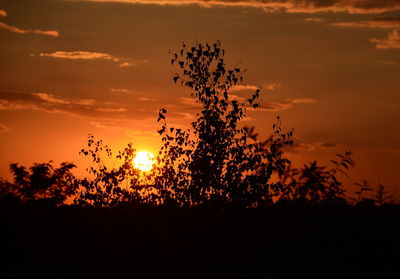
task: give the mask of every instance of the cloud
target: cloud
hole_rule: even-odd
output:
[[[180,118],[187,119],[192,119],[196,116],[194,114],[187,112],[177,112],[177,114],[178,114]]]
[[[396,17],[380,17],[382,18],[377,18],[369,20],[364,21],[352,22],[339,22],[331,24],[331,25],[335,26],[344,27],[351,27],[372,28],[387,28],[391,29],[396,28],[400,28],[400,18]]]
[[[151,102],[156,100],[152,98],[143,97],[141,97],[137,100],[145,102]]]
[[[116,93],[131,93],[132,91],[132,90],[121,88],[118,88],[114,89],[110,89],[111,92]]]
[[[69,104],[69,102],[65,100],[56,98],[51,94],[45,93],[30,93],[34,96],[36,96],[41,100],[48,103],[59,104]]]
[[[288,101],[292,104],[309,104],[316,103],[316,100],[309,98],[301,98],[297,99],[288,99]]]
[[[400,31],[398,30],[393,30],[393,31],[389,33],[387,38],[385,39],[374,39],[376,38],[370,39],[371,42],[376,43],[376,47],[379,49],[400,49]]]
[[[307,152],[312,151],[324,149],[329,149],[337,147],[338,146],[334,143],[330,142],[307,142],[303,139],[296,136],[294,138],[294,144],[291,148],[292,151],[303,151]]]
[[[259,86],[251,85],[237,85],[233,86],[230,90],[231,92],[240,91],[250,90],[254,91],[260,88]]]
[[[191,97],[180,97],[179,99],[181,104],[186,107],[192,109],[200,108],[201,106],[202,105],[193,98]]]
[[[43,57],[47,57],[59,59],[82,60],[107,60],[119,63],[118,67],[123,67],[136,66],[142,63],[147,63],[147,60],[133,61],[128,62],[123,59],[107,53],[98,52],[82,51],[56,51],[51,53],[39,53],[39,56]],[[31,56],[35,56],[32,53]]]
[[[105,112],[126,112],[127,110],[126,108],[122,107],[118,108],[97,108],[96,111]]]
[[[83,60],[93,60],[97,59],[110,60],[117,62],[119,61],[119,59],[109,54],[105,53],[94,52],[82,51],[55,51],[57,52],[49,53],[40,53],[39,56],[46,57],[58,58],[62,59]]]
[[[310,22],[324,22],[325,20],[321,18],[315,17],[308,17],[310,18],[306,18],[303,20]]]
[[[57,97],[52,94],[40,92],[41,93],[33,92],[14,92],[0,91],[0,110],[18,110],[25,109],[42,111],[50,113],[63,113],[75,116],[98,117],[103,118],[120,117],[124,118],[128,109],[123,107],[119,104],[112,104],[104,102],[97,102],[92,99],[68,99]]]
[[[48,30],[39,30],[23,29],[13,26],[11,26],[3,22],[0,22],[0,29],[4,29],[10,31],[14,33],[21,34],[38,34],[50,36],[55,37],[59,37],[59,33],[58,31]]]
[[[6,132],[9,131],[9,128],[5,126],[2,124],[0,124],[0,133]]]
[[[128,67],[133,65],[133,64],[128,62],[124,62],[120,64],[119,67]]]
[[[117,66],[121,67],[125,67],[138,66],[139,64],[148,63],[149,61],[144,59],[144,60],[135,61],[125,62],[122,63]]]
[[[354,14],[374,14],[400,10],[400,0],[315,0],[82,0],[80,1],[103,2],[112,2],[154,5],[172,5],[176,6],[197,5],[205,8],[220,7],[231,7],[254,8],[261,9],[267,12],[309,13],[334,12],[344,12]]]
[[[90,106],[94,105],[95,104],[95,100],[93,99],[77,99],[79,100],[75,100],[75,104],[79,105]]]
[[[270,83],[272,84],[268,84],[265,86],[247,85],[237,85],[233,86],[230,90],[231,92],[240,91],[247,91],[247,90],[251,91],[255,91],[258,89],[264,90],[262,89],[270,90],[274,90],[282,86],[278,83]]]
[[[7,14],[5,10],[0,9],[0,16],[5,17],[7,16]]]
[[[235,100],[239,102],[245,102],[246,99],[242,97],[232,94],[230,94],[229,97],[230,100]]]
[[[308,98],[302,98],[304,99],[298,98],[300,99],[287,99],[286,102],[271,102],[266,104],[262,104],[259,108],[253,110],[256,111],[271,111],[275,112],[287,110],[298,104],[309,104],[316,103],[316,100]],[[249,109],[252,110],[254,109]]]

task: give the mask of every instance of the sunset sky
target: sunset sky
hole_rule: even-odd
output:
[[[78,155],[78,151],[85,146],[87,135],[91,133],[111,145],[120,148],[132,140],[138,150],[148,150],[156,154],[160,143],[157,132],[157,111],[164,106],[168,111],[167,120],[177,125],[188,125],[198,109],[190,98],[189,91],[173,83],[169,50],[179,50],[184,41],[188,44],[221,41],[226,53],[226,62],[232,66],[238,65],[247,70],[243,83],[231,92],[240,98],[246,96],[260,85],[263,89],[260,111],[249,112],[245,125],[254,125],[263,136],[269,136],[276,115],[281,115],[283,129],[294,128],[296,145],[288,153],[294,164],[300,166],[306,161],[317,160],[326,165],[339,151],[352,150],[355,154],[356,168],[350,172],[353,182],[364,178],[375,184],[382,183],[392,190],[399,186],[400,152],[400,0],[212,0],[119,0],[112,1],[32,0],[26,1],[0,0],[0,176],[9,177],[8,164],[14,162],[28,164],[53,160],[57,163],[64,161],[73,161],[84,170],[85,160]]]

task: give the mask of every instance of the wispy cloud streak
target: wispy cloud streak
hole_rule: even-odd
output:
[[[105,53],[94,52],[82,51],[55,51],[57,52],[49,53],[40,53],[39,56],[65,59],[80,60],[92,60],[96,59],[111,60],[117,62],[119,61],[119,59],[109,54]]]
[[[196,5],[207,8],[216,7],[232,7],[255,8],[261,9],[268,12],[310,13],[329,12],[344,12],[356,14],[367,14],[382,13],[391,11],[400,10],[400,0],[387,0],[383,1],[369,0],[290,0],[207,0],[82,0],[80,1],[103,2],[113,2],[139,4],[158,5],[173,5],[177,6],[190,5]]]
[[[400,28],[400,18],[382,17],[383,18],[378,18],[364,21],[352,22],[339,22],[331,24],[331,25],[335,26],[344,27],[352,27],[373,28],[386,28],[391,29]]]
[[[125,61],[125,59],[117,57],[113,55],[106,53],[99,52],[81,51],[57,51],[50,53],[40,53],[39,56],[43,57],[47,57],[60,59],[81,60],[109,60],[114,62],[119,63],[118,67],[124,67],[137,66],[142,63],[147,63],[147,60],[135,61]]]
[[[118,104],[99,103],[92,99],[68,99],[57,97],[52,94],[41,92],[14,92],[0,91],[0,110],[6,111],[9,110],[19,110],[24,109],[42,111],[52,113],[63,113],[76,116],[98,117],[103,118],[119,116],[122,117],[121,113],[127,113],[127,108],[122,107]]]
[[[400,31],[398,30],[393,30],[393,31],[389,33],[387,38],[383,39],[375,39],[377,38],[370,39],[371,42],[376,43],[376,47],[379,49],[400,49]]]
[[[297,98],[295,99],[287,99],[286,102],[272,102],[264,104],[263,104],[258,108],[254,110],[257,111],[267,111],[275,112],[284,111],[289,109],[296,105],[301,104],[311,104],[316,103],[316,100],[309,98]]]
[[[22,29],[18,27],[9,25],[3,22],[0,22],[0,29],[2,29],[10,31],[14,33],[21,34],[37,34],[50,36],[54,37],[58,37],[60,36],[58,31],[50,30],[44,30],[26,29]]]

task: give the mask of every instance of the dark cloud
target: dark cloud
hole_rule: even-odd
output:
[[[327,148],[331,148],[336,147],[336,144],[327,142],[325,143],[321,143],[320,146]]]

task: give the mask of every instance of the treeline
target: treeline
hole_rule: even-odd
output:
[[[163,143],[152,170],[144,173],[132,166],[136,151],[132,144],[115,154],[106,144],[90,135],[88,139],[88,146],[79,152],[93,161],[86,178],[77,178],[71,173],[75,165],[71,163],[62,163],[60,167],[54,167],[52,162],[35,164],[29,168],[15,164],[10,165],[13,181],[0,180],[0,198],[4,200],[24,202],[40,201],[62,206],[67,200],[79,206],[110,207],[131,203],[154,206],[197,207],[201,206],[251,208],[291,202],[301,203],[343,205],[363,205],[380,206],[395,202],[394,197],[387,193],[381,184],[374,190],[366,181],[354,185],[359,188],[355,194],[349,194],[340,179],[355,164],[349,151],[337,155],[337,159],[332,161],[333,167],[320,166],[314,160],[300,168],[293,168],[290,161],[284,155],[284,150],[293,144],[293,129],[286,132],[282,130],[279,116],[273,127],[273,133],[269,138],[261,140],[253,127],[240,126],[240,122],[246,115],[246,110],[259,108],[260,87],[246,99],[238,98],[230,94],[230,90],[241,82],[244,71],[238,66],[230,68],[225,64],[224,57],[225,52],[219,41],[213,44],[199,44],[189,47],[184,44],[179,52],[171,52],[171,63],[175,70],[173,81],[188,88],[193,98],[201,107],[189,129],[182,129],[171,126],[166,120],[167,112],[164,108],[160,110],[158,120],[160,127],[159,133]],[[110,159],[116,163],[111,166],[106,163]],[[375,194],[367,196],[368,191]]]

